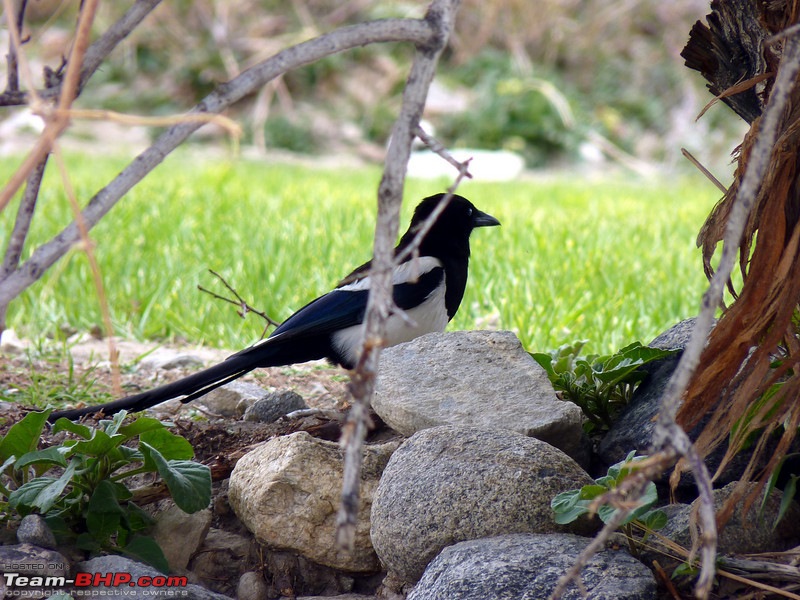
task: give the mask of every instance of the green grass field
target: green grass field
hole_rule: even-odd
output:
[[[197,284],[223,292],[206,269],[218,270],[251,303],[279,321],[333,285],[349,270],[370,257],[379,169],[317,170],[294,166],[258,164],[244,161],[197,162],[180,155],[169,159],[128,195],[92,233],[117,334],[155,340],[181,339],[237,349],[257,339],[264,326],[257,316],[240,319],[233,308],[197,291]],[[654,181],[623,179],[591,181],[567,176],[509,183],[466,183],[458,191],[501,220],[503,227],[475,231],[470,278],[464,302],[450,329],[470,329],[484,326],[516,330],[529,351],[543,351],[577,339],[588,339],[590,352],[613,351],[635,340],[646,342],[672,324],[697,312],[705,285],[699,250],[694,245],[696,234],[719,193],[699,177]],[[9,323],[22,336],[37,338],[52,333],[65,323],[84,331],[102,322],[86,256],[76,249],[10,308]],[[72,216],[56,175],[49,173],[31,239],[38,242],[58,231]],[[95,157],[72,161],[69,173],[83,203],[125,164]],[[443,190],[449,182],[412,181],[408,181],[402,226],[404,230],[414,204],[423,196]],[[0,217],[0,245],[4,250],[15,212],[15,204]],[[3,181],[10,175],[12,165],[0,165]]]

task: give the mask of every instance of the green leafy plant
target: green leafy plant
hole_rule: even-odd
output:
[[[644,346],[639,342],[634,342],[614,354],[602,356],[597,355],[579,356],[586,342],[581,341],[568,345],[564,345],[551,353],[533,353],[532,357],[545,369],[554,387],[564,400],[568,400],[579,406],[588,420],[585,425],[587,433],[608,430],[621,409],[628,404],[636,387],[643,381],[647,374],[642,368],[646,364],[675,354],[677,350],[664,350]]]
[[[96,428],[60,418],[53,425],[53,434],[64,432],[72,434],[59,445],[37,450],[39,439],[52,409],[42,412],[30,413],[10,428],[0,443],[0,503],[21,515],[38,513],[43,515],[58,537],[72,537],[79,548],[95,553],[105,550],[125,554],[145,561],[165,572],[169,569],[163,553],[153,539],[143,534],[152,523],[151,518],[132,501],[133,494],[123,481],[144,473],[157,473],[165,482],[177,506],[189,514],[207,507],[211,497],[211,476],[208,467],[193,461],[194,451],[186,439],[167,430],[167,424],[151,417],[140,417],[124,425],[126,412],[122,411],[109,420],[102,420]]]
[[[551,507],[555,513],[555,521],[559,524],[568,524],[585,514],[593,512],[593,506],[602,496],[618,487],[636,468],[635,463],[646,458],[645,456],[635,457],[635,451],[631,451],[624,460],[610,467],[606,476],[596,479],[594,484],[586,485],[579,489],[560,493],[551,502]],[[639,501],[639,506],[628,515],[621,525],[631,545],[631,552],[638,554],[634,543],[633,528],[636,527],[644,532],[641,542],[645,541],[650,532],[663,528],[667,522],[667,514],[658,509],[652,509],[658,500],[656,485],[650,481]],[[604,523],[610,522],[619,509],[608,504],[600,504],[597,508],[597,514]]]

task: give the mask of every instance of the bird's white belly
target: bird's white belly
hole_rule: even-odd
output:
[[[445,285],[440,285],[427,297],[423,303],[405,312],[405,316],[397,314],[390,315],[386,323],[385,345],[390,346],[409,341],[427,333],[444,331],[449,321],[444,301]],[[342,330],[333,334],[333,342],[343,355],[352,363],[356,362],[362,339],[364,325],[360,324]]]

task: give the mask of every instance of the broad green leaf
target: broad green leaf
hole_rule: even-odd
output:
[[[571,490],[557,494],[551,501],[551,508],[557,512],[569,509],[580,501],[580,490]]]
[[[97,486],[89,499],[86,516],[87,529],[92,536],[102,544],[106,540],[119,529],[124,512],[120,506],[116,488],[109,480],[103,480]]]
[[[43,429],[52,410],[48,409],[42,412],[33,412],[29,413],[18,422],[11,426],[6,434],[0,441],[0,461],[4,462],[12,456],[20,457],[27,453],[36,449],[40,439]]]
[[[666,526],[668,519],[667,514],[662,510],[652,510],[640,516],[640,519],[645,527],[653,531],[659,530]]]
[[[93,538],[94,537],[85,531],[77,536],[75,544],[77,548],[87,551],[93,554],[98,554],[102,549],[98,541]]]
[[[598,484],[590,484],[582,487],[579,494],[579,498],[582,500],[592,500],[597,497],[602,495],[609,491],[608,487]]]
[[[40,466],[45,466],[49,467],[55,465],[66,467],[67,463],[64,453],[64,449],[58,446],[52,446],[45,449],[29,452],[20,457],[14,464],[14,469],[21,469],[33,464]]]
[[[41,513],[46,513],[51,509],[69,483],[74,473],[76,466],[76,461],[71,461],[60,478],[39,477],[30,481],[11,493],[9,500],[10,505],[21,512],[26,508],[30,511],[37,507]]]
[[[73,452],[89,456],[99,457],[107,454],[116,448],[125,441],[125,436],[118,434],[110,435],[99,429],[93,431],[91,439],[78,442],[73,447]]]
[[[193,513],[208,507],[211,497],[211,477],[210,470],[207,466],[188,460],[173,460],[167,461],[157,449],[142,441],[141,447],[154,463],[158,472],[165,482],[177,506],[187,513]]]
[[[187,460],[194,457],[194,451],[190,443],[184,438],[178,435],[172,433],[164,428],[143,432],[139,437],[141,443],[145,443],[159,452],[164,459],[169,460],[175,459],[182,460]]]
[[[125,554],[133,558],[146,562],[165,574],[169,573],[170,568],[166,558],[157,543],[151,537],[135,536],[121,551]]]
[[[165,429],[165,425],[160,420],[150,417],[140,417],[132,422],[119,428],[118,432],[130,439],[140,435],[148,431],[159,429]]]
[[[555,522],[559,524],[567,524],[573,522],[579,517],[589,512],[588,507],[590,502],[585,500],[580,500],[580,490],[571,490],[557,495],[551,502],[551,507],[555,513]]]
[[[124,518],[128,529],[132,532],[142,531],[151,526],[154,522],[153,518],[145,511],[132,502],[127,502],[125,509],[125,514]]]
[[[546,353],[531,353],[531,357],[543,368],[548,375],[552,382],[555,372],[552,365],[553,361],[552,356]]]
[[[63,431],[67,431],[87,440],[92,437],[92,429],[88,426],[77,423],[63,417],[57,419],[52,428],[52,433],[55,434]]]

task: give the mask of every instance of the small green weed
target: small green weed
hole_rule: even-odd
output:
[[[571,523],[579,517],[592,511],[592,505],[605,494],[617,488],[635,469],[635,463],[647,457],[636,457],[633,450],[624,460],[610,467],[607,475],[596,479],[594,484],[584,486],[577,490],[568,491],[557,495],[551,502],[551,507],[556,514],[555,519],[556,523],[563,524]],[[663,511],[652,508],[658,500],[656,485],[652,482],[649,482],[641,498],[639,507],[632,511],[621,525],[631,545],[631,551],[637,556],[637,550],[634,544],[633,525],[644,531],[644,536],[638,543],[643,543],[651,532],[662,528],[666,525],[667,517]],[[618,509],[607,504],[601,504],[597,509],[597,514],[604,523],[611,521]]]
[[[80,403],[93,404],[105,402],[111,399],[111,395],[98,389],[96,374],[97,365],[91,365],[84,369],[77,369],[68,345],[63,341],[54,343],[39,338],[35,344],[26,350],[28,384],[21,388],[11,390],[0,387],[0,400],[17,403],[43,409],[49,405],[60,406],[66,403],[76,404]]]
[[[14,511],[21,515],[36,513],[43,514],[51,528],[62,541],[71,540],[80,548],[89,552],[110,551],[124,554],[144,561],[167,573],[169,567],[163,553],[154,540],[143,533],[152,523],[151,518],[132,501],[133,493],[122,481],[143,473],[157,473],[165,482],[177,506],[189,514],[209,506],[211,494],[211,477],[209,468],[193,461],[194,451],[186,439],[167,430],[167,424],[151,417],[141,417],[123,425],[126,412],[122,411],[109,420],[101,420],[97,429],[62,418],[55,421],[52,432],[73,434],[59,445],[37,450],[38,443],[52,409],[41,412],[30,413],[10,428],[0,440],[0,519]]]
[[[586,342],[582,341],[562,346],[551,353],[532,353],[533,357],[546,371],[557,392],[562,392],[563,398],[579,406],[588,420],[585,424],[586,433],[609,430],[617,414],[629,401],[635,389],[643,380],[646,374],[641,368],[646,364],[673,355],[677,351],[667,351],[644,346],[639,342],[634,342],[614,354],[602,356],[594,355],[583,357],[578,356]]]

